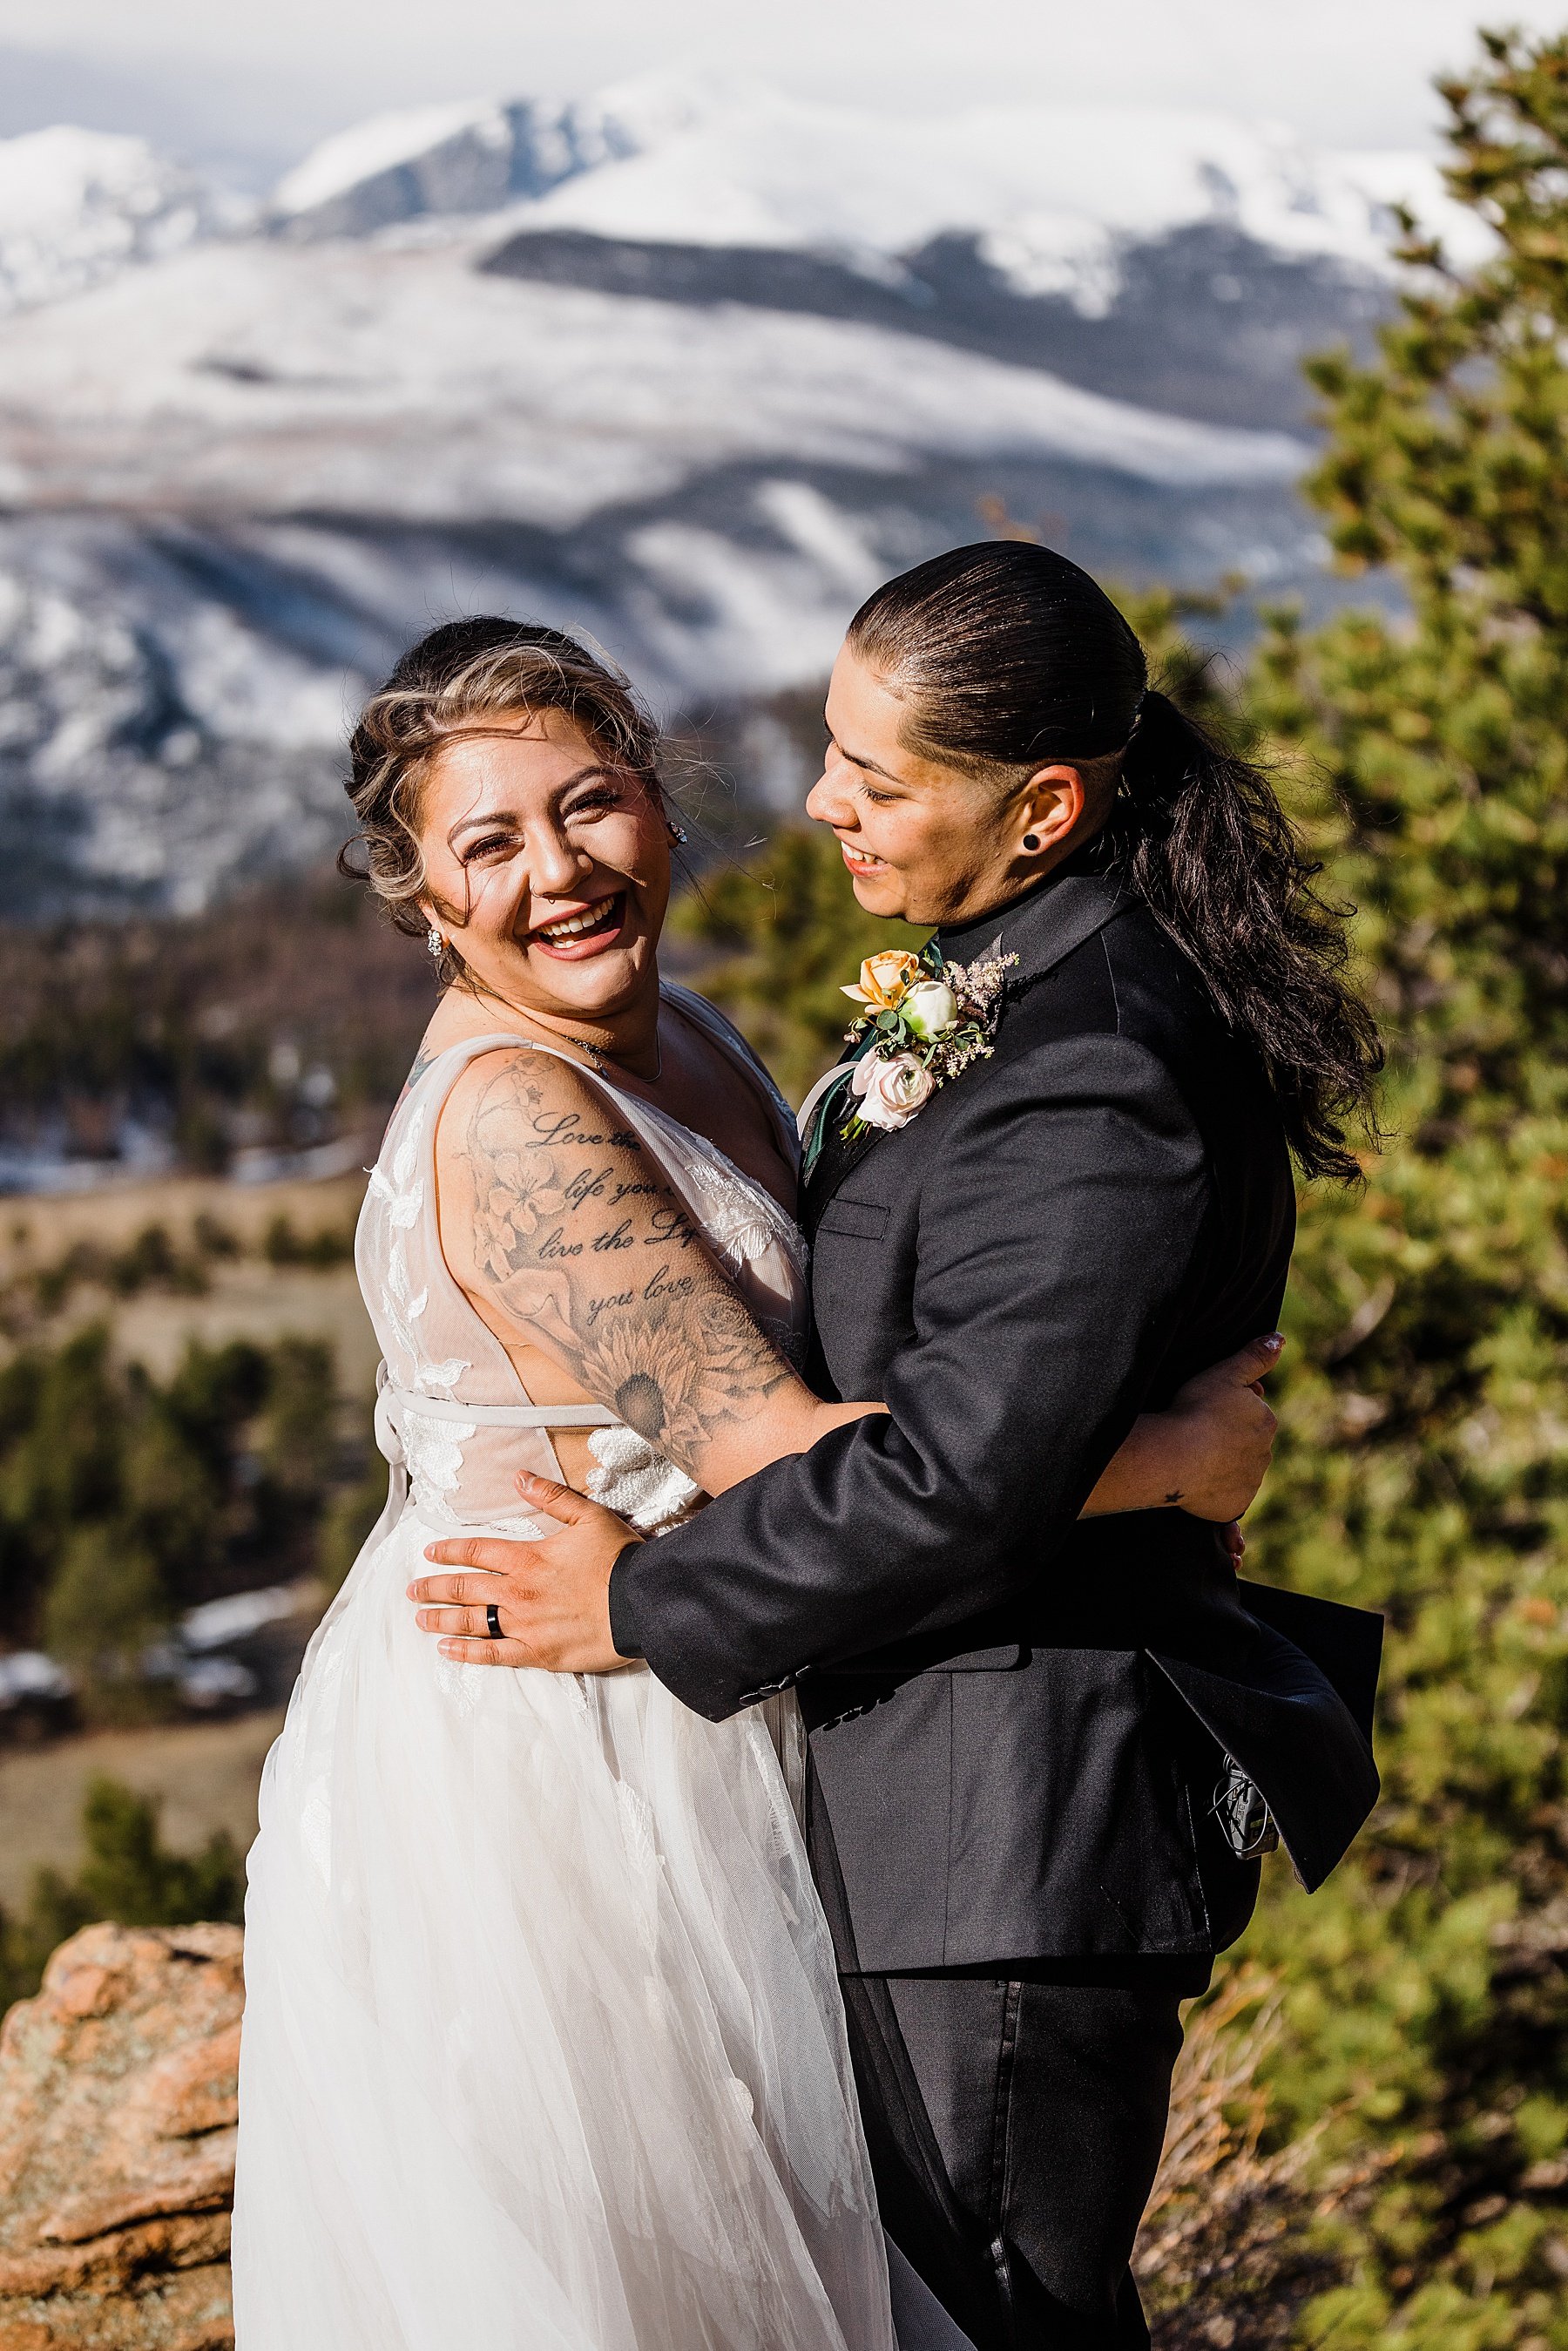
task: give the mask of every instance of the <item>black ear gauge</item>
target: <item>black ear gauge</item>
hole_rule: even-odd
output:
[[[1022,845],[1024,851],[1031,852],[1037,851],[1041,845],[1037,835],[1031,831],[1023,836]]]

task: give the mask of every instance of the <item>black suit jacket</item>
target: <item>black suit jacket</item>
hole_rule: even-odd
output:
[[[978,1964],[1006,1959],[1201,1952],[1223,1948],[1251,1914],[1258,1870],[1221,1835],[1215,1798],[1233,1756],[1263,1792],[1303,1876],[1314,1884],[1334,1865],[1376,1797],[1369,1742],[1324,1672],[1249,1609],[1212,1529],[1174,1510],[1078,1523],[1078,1510],[1137,1415],[1277,1319],[1293,1235],[1293,1187],[1281,1123],[1258,1069],[1217,1021],[1197,977],[1139,904],[1075,862],[1016,905],[941,940],[952,961],[1001,946],[1018,956],[993,1055],[940,1088],[903,1131],[843,1144],[841,1097],[805,1194],[816,1324],[812,1384],[827,1396],[877,1399],[889,1407],[746,1480],[665,1539],[623,1552],[611,1581],[613,1629],[689,1705],[715,1719],[794,1682],[809,1728],[813,1860],[832,1886],[841,1965],[867,1971]]]

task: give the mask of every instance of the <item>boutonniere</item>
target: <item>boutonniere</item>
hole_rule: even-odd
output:
[[[870,1130],[896,1131],[909,1123],[935,1091],[976,1061],[992,1055],[1008,969],[1018,962],[1017,956],[994,951],[967,967],[939,962],[933,967],[909,952],[888,950],[863,961],[858,983],[842,991],[865,1008],[845,1034],[851,1045],[872,1040],[853,1069],[850,1084],[858,1104],[841,1131],[842,1140],[853,1140]]]

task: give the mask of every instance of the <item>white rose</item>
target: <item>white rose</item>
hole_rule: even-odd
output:
[[[928,1070],[909,1052],[901,1052],[887,1059],[868,1055],[855,1065],[851,1089],[859,1099],[859,1114],[867,1125],[893,1132],[908,1124],[933,1092],[933,1081]]]
[[[909,1027],[924,1041],[933,1041],[948,1034],[958,1023],[958,1004],[954,993],[944,982],[928,978],[908,988],[897,1008]]]

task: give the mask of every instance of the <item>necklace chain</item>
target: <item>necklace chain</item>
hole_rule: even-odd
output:
[[[562,1041],[575,1045],[587,1055],[593,1067],[601,1074],[607,1074],[607,1065],[620,1066],[613,1057],[587,1040],[568,1032],[562,1032]],[[662,1075],[662,1040],[656,1023],[654,1042],[656,1065],[651,1077],[642,1081],[657,1085]],[[507,1004],[505,998],[497,997],[495,1000],[503,1004],[507,1011],[525,1019],[531,1018],[525,1009]],[[622,1071],[622,1075],[635,1075],[632,1071]]]
[[[567,1034],[564,1040],[577,1046],[588,1058],[590,1061],[601,1074],[606,1073],[607,1064],[611,1063],[619,1068],[613,1056],[607,1054],[586,1039]],[[643,1081],[657,1085],[662,1074],[662,1041],[656,1030],[655,1040],[656,1066],[651,1077]],[[622,1074],[637,1074],[623,1071]]]

